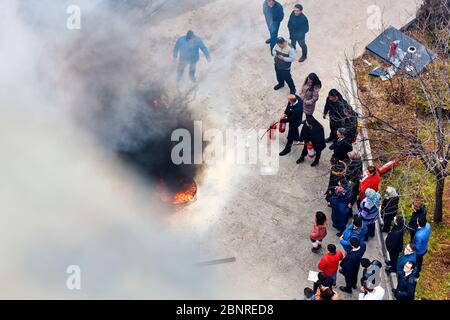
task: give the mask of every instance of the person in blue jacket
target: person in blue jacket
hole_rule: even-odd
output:
[[[412,262],[416,265],[416,248],[414,244],[413,243],[409,243],[405,248],[403,253],[399,258],[397,262],[396,269],[392,270],[390,269],[387,271],[392,272],[396,272],[399,277],[400,275],[403,271],[404,267],[407,262]]]
[[[417,230],[414,237],[413,242],[416,247],[417,261],[417,265],[418,271],[420,273],[423,262],[423,256],[427,253],[428,249],[428,243],[430,238],[431,228],[430,224],[427,221],[425,216],[420,216],[417,220],[418,229]]]
[[[276,43],[281,22],[284,17],[284,11],[282,5],[278,2],[274,0],[264,0],[263,7],[263,12],[267,26],[269,31],[270,37],[266,42],[268,45],[270,42],[270,51],[273,55],[272,51]]]
[[[196,69],[196,65],[200,57],[199,50],[201,50],[209,63],[211,57],[207,48],[199,37],[195,35],[193,31],[188,31],[186,35],[178,38],[173,49],[173,56],[174,60],[177,60],[178,56],[180,57],[178,66],[177,75],[177,81],[180,81],[182,79],[185,67],[189,64],[189,73],[190,79],[194,82],[196,82],[196,76],[195,78]]]
[[[352,207],[351,203],[352,197],[352,192],[345,179],[341,179],[338,184],[335,188],[334,194],[330,197],[330,203],[332,210],[332,219],[333,227],[342,232],[344,231],[347,225],[348,220],[351,215],[352,211]]]
[[[348,253],[351,251],[350,239],[352,238],[356,238],[361,242],[359,243],[363,243],[367,233],[367,227],[363,224],[361,219],[358,215],[354,215],[352,224],[349,224],[340,237],[340,243],[344,250]]]

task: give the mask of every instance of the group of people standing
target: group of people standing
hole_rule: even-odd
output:
[[[382,300],[386,291],[378,284],[369,281],[371,266],[381,267],[382,263],[377,260],[371,261],[365,258],[366,242],[375,235],[376,224],[380,214],[383,219],[383,232],[387,232],[386,245],[391,260],[386,261],[386,273],[396,272],[398,277],[398,287],[392,290],[397,300],[414,300],[416,282],[423,263],[423,258],[427,251],[431,228],[426,219],[426,209],[419,197],[412,204],[413,215],[407,225],[402,216],[398,214],[399,196],[394,187],[388,187],[382,200],[379,189],[381,179],[379,171],[375,166],[370,166],[363,173],[363,164],[360,154],[352,149],[358,134],[358,115],[336,88],[329,91],[323,111],[323,118],[329,117],[330,133],[329,137],[325,138],[324,129],[320,122],[313,116],[323,83],[315,73],[309,73],[298,92],[291,75],[291,68],[296,56],[296,43],[301,47],[302,55],[298,62],[307,60],[308,49],[306,43],[306,35],[309,31],[309,23],[300,4],[295,5],[288,22],[291,44],[278,35],[281,22],[284,18],[283,6],[275,0],[264,0],[263,11],[270,36],[265,42],[270,45],[270,52],[274,58],[276,77],[278,82],[274,90],[282,89],[286,83],[290,90],[288,102],[280,122],[288,124],[287,143],[279,155],[284,156],[290,153],[294,144],[303,144],[303,149],[296,163],[301,165],[308,156],[314,159],[310,166],[317,166],[327,143],[332,143],[329,147],[332,151],[330,177],[325,199],[331,210],[331,224],[337,231],[337,235],[342,251],[332,244],[327,245],[327,251],[318,263],[319,275],[313,289],[304,288],[305,300],[335,300],[338,296],[334,289],[338,272],[345,277],[345,286],[340,287],[341,291],[349,293],[358,288],[358,276],[360,268],[364,268],[361,280],[359,300]],[[195,71],[201,50],[210,61],[209,51],[200,38],[189,30],[186,35],[178,38],[173,49],[174,60],[180,57],[176,79],[181,80],[185,68],[188,64],[191,81],[196,82]],[[319,253],[328,231],[328,217],[319,210],[315,215],[314,227],[310,234],[312,245],[312,252]],[[405,247],[403,241],[405,230],[409,230],[411,239]],[[352,212],[356,204],[356,215]]]

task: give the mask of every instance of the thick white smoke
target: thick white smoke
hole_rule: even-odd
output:
[[[1,219],[0,266],[1,298],[211,298],[226,295],[226,290],[218,281],[218,276],[210,269],[191,267],[194,263],[205,258],[197,245],[199,240],[189,233],[178,230],[175,234],[167,225],[167,219],[160,215],[157,202],[150,200],[151,187],[115,161],[108,149],[99,146],[106,140],[93,138],[109,136],[112,144],[133,142],[121,140],[124,126],[133,124],[134,115],[131,90],[137,86],[144,85],[155,75],[144,75],[152,69],[146,67],[158,57],[149,52],[147,57],[135,50],[141,41],[154,41],[155,35],[142,35],[139,26],[126,19],[129,9],[110,5],[121,1],[76,1],[83,13],[82,28],[78,31],[70,31],[66,27],[68,1],[33,1],[5,0],[0,3],[0,146],[0,215]],[[117,112],[104,129],[103,124],[96,125],[95,116],[101,106],[101,97],[94,95],[99,87],[98,80],[103,83],[109,82],[115,96],[121,98],[113,103],[118,106],[127,103],[130,112]],[[69,276],[66,272],[69,265],[79,266],[81,270],[81,290],[69,290],[65,284]]]

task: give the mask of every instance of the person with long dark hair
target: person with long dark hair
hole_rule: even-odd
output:
[[[301,131],[299,141],[304,143],[304,147],[301,154],[300,158],[295,162],[298,164],[304,162],[305,158],[308,153],[307,146],[308,142],[312,144],[315,151],[315,158],[311,165],[313,167],[318,165],[321,155],[322,150],[326,149],[324,130],[323,126],[312,116],[307,116]]]
[[[304,113],[307,115],[313,115],[315,109],[316,103],[319,98],[319,92],[322,86],[322,84],[318,76],[314,73],[310,73],[305,80],[300,92],[299,96],[302,98],[304,107]]]
[[[324,109],[323,118],[326,119],[326,116],[329,115],[330,123],[330,136],[326,140],[326,142],[334,142],[338,139],[337,134],[337,130],[342,127],[344,128],[346,127],[344,122],[346,117],[346,114],[350,114],[353,110],[346,100],[345,100],[340,92],[336,89],[329,90],[329,92]]]

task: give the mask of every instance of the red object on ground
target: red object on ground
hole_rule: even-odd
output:
[[[393,169],[399,162],[400,161],[389,161],[380,168],[378,170],[379,174],[382,175],[387,172]]]
[[[365,177],[364,179],[360,181],[360,186],[359,199],[361,200],[365,198],[365,193],[366,189],[370,188],[376,191],[378,191],[380,182],[380,174],[378,170],[376,173],[370,176]]]
[[[286,118],[286,115],[282,115],[284,116],[280,119],[278,129],[280,133],[284,133],[286,128],[286,123],[281,122],[281,120]]]
[[[335,256],[330,253],[326,253],[321,259],[318,264],[318,269],[324,272],[327,276],[331,276],[337,273],[338,268],[339,266],[339,262],[343,259],[343,255],[341,251],[337,250]]]
[[[394,40],[393,43],[392,41],[390,45],[389,58],[392,59],[393,59],[396,53],[398,46],[398,45]]]
[[[275,131],[277,128],[277,124],[274,122],[272,122],[271,126],[270,124],[269,134],[269,138],[270,140],[274,140],[275,138]]]
[[[316,153],[312,144],[313,143],[308,142],[306,146],[307,146],[308,156],[310,158],[314,158],[316,154]]]

